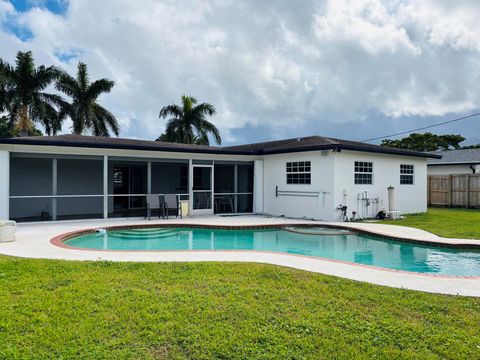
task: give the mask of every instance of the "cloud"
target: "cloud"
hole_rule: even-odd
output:
[[[476,22],[480,14],[480,5],[477,1],[417,0],[335,0],[325,1],[305,0],[300,7],[297,2],[221,0],[204,1],[144,0],[140,3],[124,0],[71,0],[62,12],[55,11],[45,2],[18,12],[8,1],[0,0],[2,58],[12,62],[17,50],[32,49],[38,63],[57,64],[73,74],[80,59],[88,64],[92,79],[106,76],[117,82],[111,94],[103,96],[100,101],[116,115],[122,126],[121,136],[155,138],[163,130],[164,122],[157,117],[162,106],[176,101],[185,93],[214,104],[219,113],[212,119],[221,130],[227,143],[318,133],[357,139],[360,131],[372,132],[396,130],[411,122],[442,121],[435,118],[479,109],[480,99],[480,34]],[[5,26],[13,19],[33,35],[22,40],[12,34]]]

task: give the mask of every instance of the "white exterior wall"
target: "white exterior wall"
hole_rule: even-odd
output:
[[[425,212],[427,209],[427,172],[426,159],[416,157],[348,151],[344,151],[332,154],[335,158],[335,169],[334,206],[336,207],[340,204],[344,204],[345,200],[343,193],[346,192],[346,204],[348,207],[348,216],[351,216],[352,211],[358,211],[357,206],[357,194],[367,190],[367,198],[374,198],[379,197],[381,201],[378,207],[388,210],[388,193],[387,189],[390,185],[394,187],[394,208],[402,213],[412,213]],[[373,184],[369,185],[354,185],[354,165],[355,161],[365,161],[373,163]],[[414,185],[400,185],[400,164],[410,164],[414,166]],[[375,216],[376,204],[369,207],[369,216]],[[341,213],[337,211],[334,220],[341,219]]]
[[[9,187],[10,179],[9,152],[0,150],[0,220],[9,220]]]
[[[256,213],[264,213],[264,198],[263,194],[264,190],[264,167],[263,160],[254,160],[254,175],[253,198],[253,211]]]
[[[350,151],[343,150],[339,153],[328,151],[318,151],[264,156],[264,195],[265,213],[293,217],[308,217],[330,221],[341,220],[342,214],[337,208],[340,204],[348,206],[348,217],[352,211],[357,211],[357,194],[366,190],[369,198],[380,198],[380,204],[370,206],[368,215],[372,217],[383,208],[388,210],[388,196],[387,187],[394,186],[395,209],[403,213],[410,213],[425,212],[427,208],[427,174],[426,159],[413,157]],[[291,161],[311,161],[311,185],[286,185],[286,163]],[[354,161],[365,161],[373,163],[373,185],[354,185]],[[414,185],[400,185],[400,164],[414,164]],[[320,192],[319,197],[281,196],[275,197],[275,185],[281,190],[306,191]]]
[[[311,151],[313,152],[291,153],[264,156],[264,212],[273,215],[283,215],[293,217],[308,217],[318,219],[328,219],[332,217],[333,198],[332,194],[333,186],[333,158],[329,151]],[[286,183],[286,162],[311,161],[311,185],[289,184]],[[278,184],[279,191],[306,191],[319,192],[321,196],[315,197],[289,196],[275,196],[275,188]]]
[[[428,175],[444,175],[467,174],[473,174],[471,167],[472,165],[476,169],[475,173],[480,173],[480,165],[473,164],[471,165],[464,165],[453,164],[449,165],[432,165],[428,166]]]

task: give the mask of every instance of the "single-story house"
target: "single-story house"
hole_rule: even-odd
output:
[[[430,154],[442,156],[439,158],[432,158],[428,159],[427,164],[428,175],[445,175],[468,174],[480,173],[480,148],[473,148],[471,149],[467,149],[449,150],[433,152]]]
[[[348,217],[354,210],[358,217],[374,217],[380,209],[389,207],[404,213],[425,212],[427,204],[427,157],[439,158],[438,155],[383,147],[358,142],[314,136],[235,146],[218,147],[128,139],[71,135],[7,138],[0,139],[0,218],[27,221],[121,217],[144,216],[147,194],[176,194],[180,200],[187,200],[190,214],[239,213],[259,213],[330,220],[342,220],[342,206],[347,206]]]

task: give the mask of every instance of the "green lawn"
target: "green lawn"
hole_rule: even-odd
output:
[[[480,239],[480,210],[469,209],[429,208],[426,214],[414,214],[406,215],[406,220],[382,221],[382,223],[389,224],[407,226],[422,229],[443,237],[455,238]]]
[[[261,264],[185,263],[154,264],[98,262],[73,262],[0,257],[0,358],[87,358],[184,359],[297,359],[320,358],[352,359],[421,359],[473,359],[480,357],[480,299],[436,295],[378,286],[296,270]]]

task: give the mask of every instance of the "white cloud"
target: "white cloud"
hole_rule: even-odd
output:
[[[186,93],[216,105],[218,114],[212,119],[222,130],[226,141],[233,142],[245,137],[236,130],[258,126],[269,131],[263,137],[296,135],[295,130],[300,128],[318,131],[329,126],[355,122],[375,130],[379,127],[368,122],[370,112],[382,114],[385,124],[391,118],[406,116],[439,116],[455,112],[464,112],[480,107],[480,33],[476,21],[480,15],[480,5],[477,1],[417,0],[402,1],[356,0],[302,1],[301,7],[297,2],[269,1],[163,1],[145,0],[140,3],[126,0],[71,0],[67,11],[62,17],[39,7],[15,15],[17,22],[30,28],[35,37],[24,43],[5,31],[0,31],[1,56],[12,62],[17,50],[32,49],[38,63],[60,65],[73,74],[79,59],[88,63],[92,78],[108,77],[117,81],[113,91],[99,100],[118,117],[122,127],[122,136],[154,138],[163,130],[164,122],[157,117],[161,106],[178,101],[181,94]],[[15,9],[7,2],[0,0],[0,21],[5,22]],[[345,129],[345,137],[356,138],[354,130]],[[58,54],[68,55],[62,63]]]
[[[354,46],[358,46],[371,55],[379,55],[385,51],[393,53],[403,50],[411,53],[416,56],[421,52],[420,48],[411,42],[405,30],[399,22],[394,13],[389,12],[389,9],[379,0],[338,0],[334,1],[328,1],[325,6],[325,10],[320,13],[315,15],[315,21],[314,28],[316,36],[321,40],[332,42],[347,42]]]

